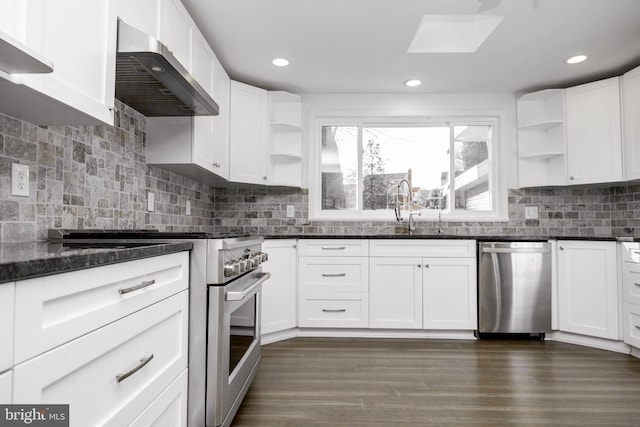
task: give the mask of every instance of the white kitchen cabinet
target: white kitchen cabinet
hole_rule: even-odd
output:
[[[268,181],[268,159],[267,155],[268,147],[268,94],[266,90],[235,81],[231,81],[230,110],[230,180],[234,182],[266,185]]]
[[[116,14],[121,20],[139,30],[157,39],[160,39],[160,29],[162,25],[162,17],[163,3],[167,0],[138,0],[134,1],[126,0],[113,0],[116,10]]]
[[[71,426],[120,426],[129,424],[187,368],[188,289],[179,293],[54,349],[14,367],[13,402],[22,404],[67,402],[72,409]]]
[[[425,258],[422,260],[423,268],[423,328],[430,330],[477,330],[477,299],[476,258]]]
[[[53,63],[53,72],[45,74],[14,74],[0,82],[0,107],[4,113],[40,124],[113,124],[113,114],[115,87],[116,17],[111,0],[98,0],[90,2],[79,0],[62,0],[54,2],[43,0],[28,0],[21,5],[18,13],[20,17],[12,30],[27,47]]]
[[[550,89],[523,95],[518,99],[517,104],[518,170],[519,174],[518,178],[520,187],[559,185],[565,185],[567,180],[566,170],[565,127],[565,89]]]
[[[371,327],[388,328],[440,330],[473,330],[477,328],[477,289],[475,240],[418,240],[386,239],[384,240],[370,240],[370,299]]]
[[[188,376],[186,368],[181,375],[158,396],[130,425],[130,427],[145,427],[149,426],[158,427],[187,427],[187,400]]]
[[[616,242],[604,241],[567,241],[563,240],[558,242],[557,263],[558,295],[558,324],[561,331],[614,340],[619,340],[618,281],[618,271],[616,251]]]
[[[19,363],[94,330],[127,315],[188,288],[189,263],[188,251],[166,255],[42,277],[21,281],[16,284],[15,301],[16,306],[15,319],[15,363]]]
[[[300,327],[355,328],[369,328],[369,257],[359,255],[367,252],[369,242],[365,239],[332,239],[316,240],[299,240],[298,275],[299,297],[298,310],[298,323]]]
[[[423,266],[421,258],[413,257],[372,257],[370,261],[370,327],[388,329],[422,329],[423,323]]]
[[[623,130],[624,166],[624,176],[625,180],[631,180],[640,178],[640,66],[624,74],[622,78],[621,86],[622,108],[623,120],[622,124]]]
[[[302,186],[302,161],[303,157],[302,148],[301,105],[301,100],[300,96],[281,91],[268,92],[269,103],[270,131],[269,164],[268,179],[269,185],[289,186],[298,187]]]
[[[0,343],[2,343],[0,354],[0,373],[10,368],[13,364],[14,342],[14,306],[15,283],[0,284]]]
[[[622,334],[624,342],[637,348],[640,348],[640,243],[634,242],[624,242],[619,244],[620,250],[620,259],[622,279],[622,311],[623,315],[622,320]]]
[[[616,77],[572,87],[566,90],[566,112],[567,164],[568,184],[583,184],[613,182],[622,180],[622,153],[620,107],[620,91],[619,78]]]
[[[0,374],[0,401],[3,404],[12,404],[12,393],[13,371],[8,371]]]
[[[186,70],[193,74],[192,59],[192,52],[194,32],[197,28],[193,20],[180,0],[164,0],[162,11],[162,24],[160,30],[160,41],[162,41]]]
[[[230,168],[229,164],[230,136],[230,94],[231,80],[217,57],[214,57],[213,71],[214,75],[213,99],[219,104],[219,114],[213,118],[213,150],[212,154],[214,173],[226,180],[229,179]]]
[[[263,249],[269,256],[269,260],[263,264],[263,271],[271,273],[270,279],[263,285],[261,294],[262,298],[261,315],[261,333],[264,335],[297,327],[297,241],[293,239],[274,239],[264,241]]]

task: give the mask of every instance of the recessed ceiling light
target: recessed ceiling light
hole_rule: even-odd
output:
[[[419,80],[415,79],[411,79],[403,82],[404,85],[408,87],[416,87],[421,85],[423,83]]]
[[[285,67],[289,65],[289,61],[287,59],[281,58],[277,58],[272,60],[272,64],[279,67]]]
[[[576,64],[584,61],[588,58],[587,57],[586,55],[578,55],[571,57],[565,61],[569,64]]]

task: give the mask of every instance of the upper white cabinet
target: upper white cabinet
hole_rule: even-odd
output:
[[[566,92],[567,161],[568,184],[582,184],[622,181],[622,153],[620,107],[620,91],[619,78],[616,77],[568,88]]]
[[[624,179],[629,180],[640,178],[640,66],[622,75],[622,79],[621,88],[623,120],[624,172],[625,170]]]
[[[582,241],[559,241],[557,256],[558,302],[558,315],[559,327],[561,331],[614,340],[619,340],[618,295],[618,271],[616,251],[616,242]]]
[[[197,28],[194,22],[186,9],[179,0],[164,0],[163,17],[162,15],[163,24],[160,29],[160,39],[178,60],[189,72],[193,74],[192,61],[192,48],[194,44],[194,34]]]
[[[564,134],[565,124],[565,97],[563,89],[551,89],[524,95],[517,100],[517,119],[519,182],[520,187],[558,185],[566,185],[566,173],[565,138]]]
[[[213,98],[218,104],[220,109],[218,116],[213,117],[213,167],[216,174],[226,179],[229,179],[230,168],[229,164],[230,134],[230,100],[231,80],[222,65],[217,58],[214,58],[214,79]]]
[[[263,89],[235,81],[231,81],[230,112],[230,180],[235,182],[266,185],[268,181],[268,164],[267,160],[268,134],[268,92]]]
[[[155,38],[160,39],[161,17],[162,5],[167,0],[138,0],[134,1],[126,0],[113,0],[118,18],[132,26]]]
[[[40,124],[113,124],[113,113],[115,85],[116,17],[111,0],[98,0],[89,2],[81,0],[62,0],[54,2],[43,0],[26,0],[14,11],[15,23],[11,30],[18,40],[53,64],[53,72],[46,74],[22,74],[2,75],[0,79],[0,112]]]
[[[301,118],[301,100],[300,96],[281,91],[274,91],[268,93],[269,101],[270,131],[270,139],[268,181],[270,185],[294,186],[298,187],[302,186],[302,141]]]

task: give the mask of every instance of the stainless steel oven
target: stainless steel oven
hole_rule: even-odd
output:
[[[142,242],[175,241],[190,241],[194,244],[190,255],[189,374],[188,427],[217,427],[230,425],[257,372],[260,359],[260,293],[262,284],[270,277],[269,273],[263,272],[261,264],[269,258],[262,250],[263,238],[253,236],[221,235],[206,233],[159,232],[155,230],[49,230],[49,240],[61,245],[114,244],[138,244]]]

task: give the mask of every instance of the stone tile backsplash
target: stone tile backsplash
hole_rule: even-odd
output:
[[[147,164],[145,157],[145,117],[120,102],[114,126],[38,126],[0,114],[0,242],[38,240],[45,239],[47,228],[155,228],[165,231],[207,231],[257,233],[263,235],[317,234],[338,235],[376,235],[407,234],[407,226],[394,221],[370,222],[308,221],[308,190],[258,187],[254,188],[214,188]],[[509,191],[509,222],[442,222],[443,234],[457,235],[522,236],[640,236],[640,184],[634,183],[607,187],[513,189]],[[16,162],[30,166],[30,197],[15,197],[10,195],[11,164]],[[416,234],[437,234],[437,223],[419,221]],[[525,206],[536,206],[540,215],[536,220],[525,220]],[[154,192],[156,201],[154,212],[147,212],[147,192]],[[286,205],[294,205],[295,218],[286,218]],[[191,216],[185,215],[186,200],[191,202]]]
[[[0,241],[44,240],[47,228],[98,228],[102,229],[153,228],[170,231],[212,231],[213,190],[207,186],[146,164],[145,155],[145,118],[136,111],[119,102],[114,126],[38,126],[0,114]],[[10,192],[11,163],[27,164],[30,168],[30,197],[13,197]],[[151,190],[155,195],[155,212],[147,212],[147,194]],[[191,202],[192,216],[185,216],[186,200]]]

